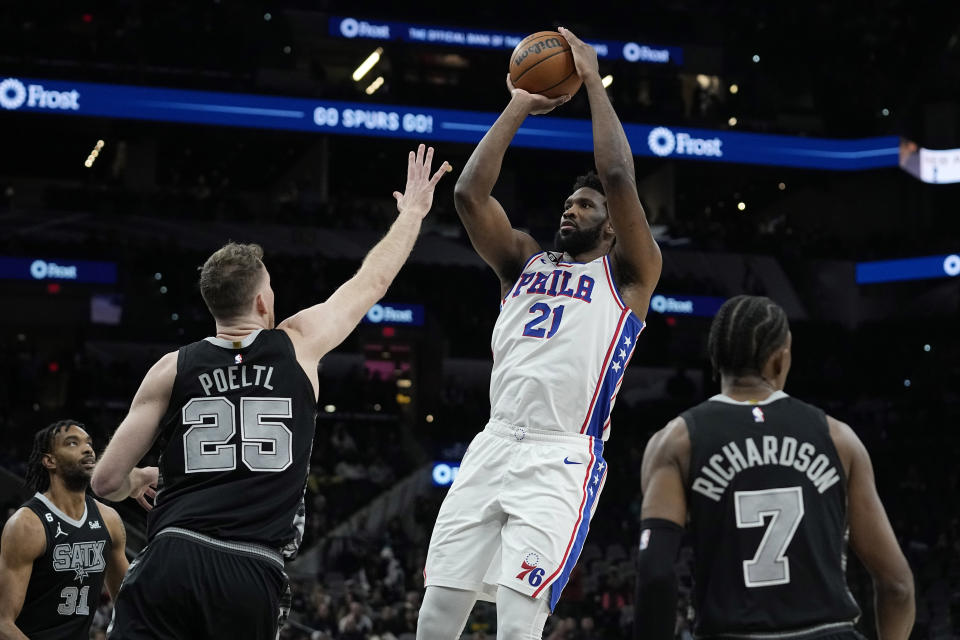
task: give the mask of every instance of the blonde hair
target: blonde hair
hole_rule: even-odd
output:
[[[263,250],[258,244],[239,244],[231,241],[211,255],[200,269],[200,292],[211,314],[218,320],[229,320],[242,316],[247,312],[257,288],[265,274],[265,268],[262,262]]]

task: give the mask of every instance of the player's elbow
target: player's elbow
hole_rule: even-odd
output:
[[[454,187],[454,203],[458,212],[462,214],[476,209],[479,205],[483,198],[489,195],[482,193],[472,181],[462,175]]]
[[[621,164],[617,163],[599,170],[599,177],[604,187],[605,191],[609,192],[625,186],[635,187],[635,182],[634,175],[625,164]]]
[[[912,572],[907,566],[903,570],[894,575],[875,580],[875,587],[879,598],[888,602],[904,604],[913,601],[915,596],[914,591],[914,581]]]

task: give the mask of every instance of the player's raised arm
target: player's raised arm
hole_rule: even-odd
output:
[[[634,620],[634,638],[646,640],[671,640],[674,636],[675,616],[678,588],[674,566],[682,538],[687,512],[685,488],[685,466],[689,464],[690,440],[686,424],[682,418],[676,418],[650,439],[645,450],[641,470],[641,488],[643,495],[639,549],[637,559],[636,600]]]
[[[16,626],[16,620],[21,611],[32,572],[34,560],[42,555],[45,550],[46,538],[43,526],[37,516],[29,508],[22,508],[9,519],[3,528],[2,537],[0,541],[0,640],[28,640],[26,636]]]
[[[652,234],[637,192],[633,156],[625,133],[603,85],[599,74],[596,50],[581,40],[568,30],[561,27],[559,31],[570,44],[576,67],[588,95],[592,118],[595,162],[606,197],[607,208],[616,236],[616,243],[611,255],[623,299],[641,318],[645,317],[651,296],[660,277],[662,262],[660,250]]]
[[[507,84],[511,94],[510,102],[472,153],[456,184],[454,195],[456,209],[475,249],[482,259],[496,272],[504,289],[511,287],[529,257],[540,250],[538,243],[529,235],[513,228],[502,206],[491,194],[498,179],[506,150],[527,115],[546,113],[568,100],[569,96],[552,99],[515,88],[507,75]]]
[[[394,192],[399,214],[386,235],[370,250],[357,273],[334,292],[327,301],[300,311],[283,322],[277,327],[287,332],[296,347],[299,357],[316,363],[329,351],[341,343],[353,330],[373,304],[383,297],[409,255],[419,234],[422,221],[432,206],[435,187],[443,175],[451,169],[446,161],[431,176],[431,168],[434,150],[421,144],[416,152],[409,152],[406,188],[403,193]]]
[[[178,353],[172,352],[162,357],[147,373],[131,404],[130,410],[116,431],[96,467],[91,482],[91,487],[98,496],[115,502],[130,497],[137,499],[146,510],[152,508],[143,496],[153,496],[158,479],[158,469],[154,467],[135,468],[137,464],[149,450],[159,433],[160,422],[168,406],[176,374]]]
[[[915,620],[914,583],[911,570],[898,543],[876,489],[873,468],[869,455],[861,441],[849,426],[832,418],[827,418],[831,434],[841,455],[849,460],[848,479],[848,518],[850,529],[850,545],[870,574],[874,583],[877,632],[879,640],[906,640],[909,636]]]

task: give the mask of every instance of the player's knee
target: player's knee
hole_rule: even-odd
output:
[[[520,640],[533,639],[540,640],[549,612],[546,598],[536,599],[524,594],[518,593],[506,588],[501,588],[497,597],[497,640]]]
[[[497,640],[541,640],[546,616],[544,612],[541,621],[539,615],[534,618],[517,619],[506,618],[498,616],[497,625]]]
[[[463,626],[461,619],[467,617],[459,615],[460,611],[453,611],[455,603],[444,603],[440,593],[436,592],[433,588],[428,588],[418,615],[416,638],[420,640],[456,640],[460,636]]]

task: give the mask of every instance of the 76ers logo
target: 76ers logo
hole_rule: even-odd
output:
[[[540,560],[539,555],[534,552],[530,552],[526,556],[521,566],[521,571],[517,574],[516,578],[520,580],[526,580],[532,586],[536,587],[540,585],[545,574],[545,570],[538,567]]]

